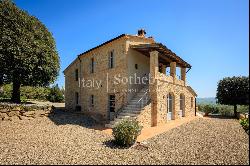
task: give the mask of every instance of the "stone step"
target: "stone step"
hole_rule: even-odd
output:
[[[136,117],[132,117],[126,116],[122,118],[115,118],[114,120],[115,124],[117,122],[121,122],[122,120],[129,119],[136,119]]]
[[[141,97],[145,95],[145,92],[140,92],[136,94],[135,97],[139,96],[138,97],[140,96]]]
[[[136,111],[134,110],[124,110],[123,113],[127,113],[136,114],[140,114],[141,112],[141,110]]]
[[[105,127],[108,128],[113,128],[113,125],[109,124],[105,124]]]
[[[138,94],[137,94],[131,99],[136,98],[146,96],[145,93],[140,93]]]
[[[136,112],[140,111],[140,108],[135,108],[127,107],[123,107],[125,108],[121,111],[124,112]]]
[[[120,115],[116,118],[115,117],[115,121],[117,119],[119,119],[132,118],[131,116],[125,115],[127,116],[121,115]]]
[[[113,126],[115,126],[116,123],[117,125],[118,121],[113,120],[115,121],[110,121],[110,124]]]
[[[134,117],[138,115],[137,113],[132,113],[134,112],[129,113],[125,112],[121,112],[118,116],[119,119],[119,116],[127,116]]]
[[[133,99],[128,102],[131,103],[136,103],[137,102],[138,103],[143,99],[139,98],[137,99]],[[149,96],[147,99],[148,100],[149,100]],[[142,100],[146,100],[145,98]]]
[[[136,119],[136,118],[141,112],[141,108],[140,106],[141,102],[137,102],[143,97],[145,97],[145,94],[148,90],[148,86],[146,86],[140,90],[128,103],[119,114],[117,118],[116,118],[108,124],[105,124],[105,127],[112,128],[119,122],[127,118],[129,118]],[[149,95],[147,94],[148,101],[143,101],[143,108],[149,100]]]
[[[146,105],[147,105],[148,102],[144,102],[143,104],[137,104],[133,105],[131,104],[124,107],[124,109],[133,109],[137,110],[142,108]]]
[[[136,99],[133,99],[128,102],[130,103],[134,103],[140,101]]]
[[[138,105],[128,105],[123,108],[125,109],[137,109],[135,110],[140,109],[140,106]]]
[[[131,100],[131,101],[136,100],[137,100],[137,101],[143,97],[147,97],[144,95],[138,95],[134,96]],[[149,95],[146,96],[149,98]]]
[[[139,101],[131,101],[127,104],[130,105],[139,105],[143,102],[142,101],[138,102]],[[150,100],[144,100],[143,103],[144,104],[148,102]]]

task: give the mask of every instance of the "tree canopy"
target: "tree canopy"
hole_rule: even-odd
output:
[[[18,8],[15,4],[8,0],[0,0],[0,38],[1,36],[0,45],[0,84],[13,82],[13,87],[12,100],[15,102],[20,102],[20,85],[41,86],[46,86],[55,81],[58,75],[59,69],[59,57],[57,52],[55,43],[54,39],[52,35],[44,25],[35,17],[30,15],[26,12]]]
[[[245,77],[243,76],[241,77],[227,77],[219,81],[217,89],[217,92],[216,97],[218,101],[218,103],[223,104],[230,105],[234,105],[235,107],[235,111],[236,113],[237,105],[248,105],[249,103],[249,77]]]

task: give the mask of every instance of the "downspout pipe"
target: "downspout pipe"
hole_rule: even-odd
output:
[[[197,109],[196,106],[197,108],[196,98],[195,96],[195,117],[196,115]]]
[[[188,73],[191,68],[191,67],[185,72]]]
[[[80,104],[81,102],[81,73],[82,75],[81,61],[80,56],[78,56],[79,64],[80,62],[79,69],[79,75],[78,73],[79,77],[79,102],[78,100],[79,103],[78,104],[82,105]],[[81,109],[82,111],[82,108]]]

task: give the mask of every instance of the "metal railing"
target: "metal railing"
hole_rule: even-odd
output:
[[[114,117],[117,118],[120,113],[121,113],[124,108],[124,107],[129,103],[125,102],[125,97],[127,94],[125,93],[120,96],[118,97],[120,98],[115,99],[115,110]],[[148,90],[146,90],[146,91],[142,96],[136,103],[135,108],[137,108],[141,109],[146,105],[147,105],[150,100],[150,96]],[[119,108],[117,108],[117,104],[121,101],[121,104]]]
[[[136,103],[136,107],[141,109],[142,108],[146,105],[147,105],[147,104],[150,99],[148,91],[146,91],[143,95]]]

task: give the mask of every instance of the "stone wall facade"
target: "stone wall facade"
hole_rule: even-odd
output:
[[[176,62],[170,62],[170,75],[163,74],[159,72],[158,65],[159,67],[158,60],[158,51],[151,51],[150,54],[150,69],[152,84],[150,84],[151,106],[151,126],[156,126],[160,124],[164,124],[170,120],[173,120],[188,116],[195,116],[195,99],[196,95],[194,91],[190,90],[191,88],[186,85],[186,68],[181,68],[182,73],[180,81],[176,76]],[[168,104],[168,96],[172,96],[172,114],[171,119],[168,119],[168,107],[170,107]],[[181,98],[183,102],[182,109],[181,111]]]
[[[117,84],[118,81],[114,82],[114,80],[122,80],[122,78],[127,78],[132,75],[131,72],[135,73],[139,76],[144,76],[145,73],[143,72],[147,67],[147,62],[149,65],[149,60],[150,59],[139,53],[138,54],[145,59],[146,64],[142,63],[138,58],[134,58],[134,50],[130,49],[128,45],[138,43],[138,44],[145,43],[152,43],[154,39],[148,38],[144,38],[133,36],[125,36],[96,49],[78,57],[71,64],[64,72],[65,76],[65,102],[66,110],[74,110],[78,104],[81,108],[81,111],[90,111],[95,112],[99,117],[100,113],[104,118],[109,119],[109,95],[115,95],[116,101],[115,106],[117,110],[121,108],[126,102],[132,98],[135,93],[128,89],[140,89],[140,87],[136,87],[132,85],[121,83]],[[113,51],[114,57],[114,68],[109,68],[109,56],[111,51]],[[89,87],[86,85],[88,80],[94,81],[98,81],[100,83],[100,87],[97,87],[97,85]],[[94,71],[95,72],[91,73],[91,67],[90,67],[92,59],[94,59]],[[136,64],[138,64],[138,70],[136,71],[130,69]],[[77,69],[79,73],[78,75],[79,79],[75,79],[75,72]],[[79,96],[79,101],[77,105],[76,99],[76,92]],[[94,97],[94,103],[92,106],[91,99],[92,94]],[[149,73],[149,68],[144,72]],[[85,84],[83,86],[83,79]]]
[[[137,120],[138,122],[139,120],[139,124],[144,127],[151,127],[151,103],[147,105],[142,109],[142,110],[140,114],[138,115]]]
[[[174,84],[166,82],[160,80],[158,81],[157,82],[157,88],[158,94],[157,98],[158,112],[157,114],[158,124],[164,123],[168,121],[167,118],[167,95],[171,93],[173,96],[174,109],[173,110],[173,119],[177,119],[181,118],[180,109],[180,96],[183,95],[184,97],[184,114],[183,112],[184,117],[189,116],[194,116],[195,114],[195,95],[190,92],[185,86],[177,85],[179,84]]]
[[[185,99],[185,116],[194,115],[195,99],[195,94],[192,94],[188,89],[186,85],[186,68],[181,68],[182,76],[180,80],[176,77],[176,62],[171,62],[170,67],[171,69],[170,76],[166,76],[166,72],[159,73],[158,51],[150,52],[150,57],[149,57],[131,48],[130,45],[147,44],[155,43],[154,39],[138,36],[126,35],[122,37],[107,43],[78,56],[64,71],[65,77],[65,102],[66,110],[75,110],[77,106],[80,106],[81,111],[85,112],[89,111],[93,117],[95,113],[98,118],[109,120],[110,115],[109,108],[109,95],[115,95],[115,111],[119,110],[123,106],[132,99],[135,94],[143,87],[142,85],[117,82],[118,77],[120,81],[135,75],[139,77],[143,77],[150,74],[154,83],[149,85],[151,99],[151,103],[145,107],[137,118],[143,126],[155,126],[159,124],[167,122],[167,101],[166,103],[167,94],[171,93],[174,97],[174,119],[179,118],[178,114],[178,110],[180,107],[179,100],[181,93]],[[112,52],[114,60],[113,68],[109,68],[110,60],[111,51]],[[192,108],[191,105],[191,97],[192,99]],[[163,69],[167,69],[165,65]]]

